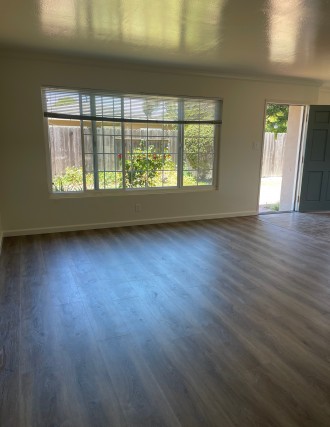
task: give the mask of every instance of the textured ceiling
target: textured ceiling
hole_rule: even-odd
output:
[[[330,0],[9,0],[2,0],[0,20],[0,46],[7,48],[16,48],[78,55],[88,57],[112,58],[150,64],[163,64],[197,70],[240,75],[304,78],[330,82]]]

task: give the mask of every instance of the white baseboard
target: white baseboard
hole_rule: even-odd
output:
[[[25,235],[42,234],[73,231],[107,228],[111,228],[129,226],[154,224],[189,221],[199,220],[216,219],[229,217],[250,216],[257,215],[258,211],[240,211],[238,212],[234,212],[214,214],[198,215],[184,216],[148,219],[141,219],[125,221],[116,221],[104,223],[96,223],[73,225],[57,226],[23,229],[6,230],[2,233],[4,237]]]

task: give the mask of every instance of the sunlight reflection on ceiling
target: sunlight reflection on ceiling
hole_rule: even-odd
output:
[[[290,64],[295,62],[297,56],[298,42],[300,34],[303,30],[302,25],[306,18],[306,10],[303,6],[301,0],[270,0],[269,27],[269,38],[270,58],[271,62],[288,63]]]
[[[141,2],[134,0],[70,0],[40,0],[40,20],[42,32],[49,37],[80,38],[86,39],[86,43],[95,40],[109,42],[113,41],[147,48],[152,47],[173,51],[188,50],[193,53],[207,50],[221,43],[221,21],[223,8],[228,0],[213,0],[204,2],[200,0],[167,0],[165,4],[162,0],[152,0]]]

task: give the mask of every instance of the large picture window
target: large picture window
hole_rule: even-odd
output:
[[[44,116],[47,121],[51,171],[52,192],[57,193],[103,190],[125,191],[137,189],[177,188],[211,186],[215,185],[221,106],[221,101],[201,98],[197,99],[125,94],[110,94],[84,90],[74,90],[51,88],[42,88],[43,98]]]

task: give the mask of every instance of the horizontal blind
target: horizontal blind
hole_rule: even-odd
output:
[[[43,106],[44,116],[50,118],[105,121],[116,122],[130,122],[176,124],[221,124],[220,115],[220,101],[211,99],[158,96],[125,94],[110,94],[89,90],[74,90],[54,88],[42,88],[43,98]],[[179,117],[179,105],[183,106],[183,117]]]

